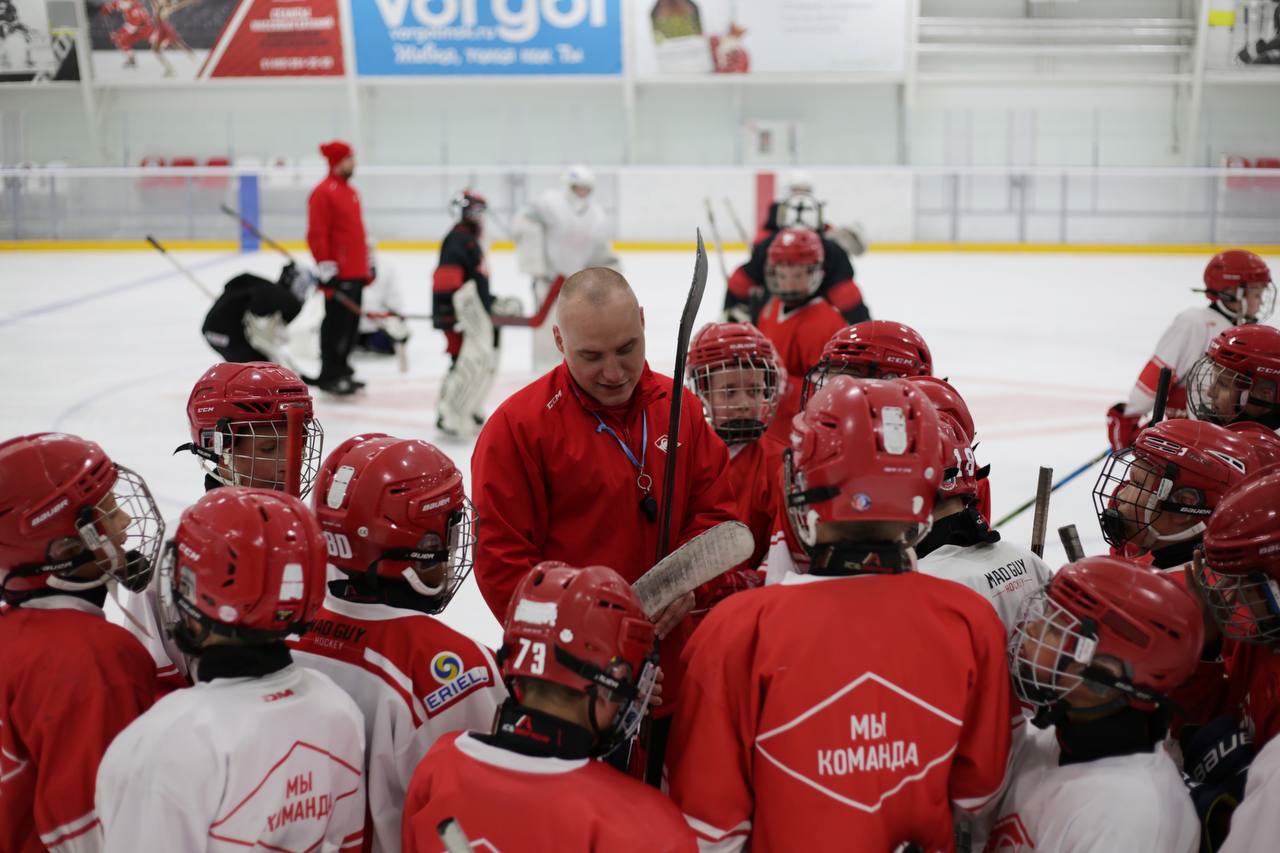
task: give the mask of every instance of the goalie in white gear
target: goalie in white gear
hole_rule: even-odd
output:
[[[513,224],[517,264],[520,272],[533,278],[535,307],[540,306],[554,288],[570,275],[588,267],[608,267],[621,272],[620,260],[613,254],[611,244],[612,226],[605,211],[595,198],[596,177],[586,165],[576,164],[566,170],[560,187],[551,188],[538,195],[528,206],[519,212]],[[535,370],[548,370],[561,360],[548,325],[533,330],[533,359]]]

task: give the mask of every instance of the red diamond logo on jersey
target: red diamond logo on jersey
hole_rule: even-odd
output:
[[[985,853],[1008,853],[1008,851],[1019,851],[1034,850],[1035,846],[1031,837],[1017,813],[1002,817],[991,829],[984,849]]]
[[[764,733],[755,740],[761,756],[789,776],[828,797],[862,812],[875,813],[887,799],[936,770],[945,773],[948,760],[954,752],[961,720],[870,671],[858,677],[791,720]]]

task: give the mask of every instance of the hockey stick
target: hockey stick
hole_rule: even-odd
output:
[[[693,326],[705,288],[708,271],[708,260],[699,228],[696,234],[697,246],[692,284],[682,313],[678,333],[675,368],[672,377],[672,395],[667,435],[666,459],[662,506],[662,513],[657,551],[655,562],[666,556],[670,538],[672,505],[675,485],[676,467],[681,410],[683,398],[683,378],[688,348]]]
[[[154,236],[147,234],[145,240],[162,255],[189,281],[211,300],[218,298],[201,281],[172,255],[164,247]]]
[[[1052,468],[1040,466],[1039,473],[1030,547],[1037,557],[1043,557],[1050,495],[1052,491]]]
[[[710,198],[704,198],[704,204],[708,219],[709,226],[717,252],[718,260],[722,275],[727,283],[729,279],[729,275],[725,258],[723,242],[719,232]]]
[[[738,216],[728,197],[723,197],[722,201],[728,211],[730,217],[741,240],[747,247],[749,252],[753,244],[753,242]]]
[[[751,557],[754,541],[748,527],[738,521],[726,521],[704,531],[665,556],[631,585],[647,614],[652,619],[674,601]]]
[[[472,853],[472,845],[456,818],[450,817],[440,822],[437,826],[437,833],[447,853]]]
[[[1070,524],[1058,528],[1059,536],[1069,562],[1076,562],[1085,557],[1084,552],[1075,524]]]
[[[1152,417],[1146,426],[1151,426],[1163,420],[1172,376],[1170,368],[1161,368]],[[1111,455],[1113,450],[1108,448],[1075,469],[1052,486],[1050,492],[1056,491],[1064,486]],[[1035,497],[1017,507],[996,522],[993,527],[998,528],[1020,515],[1035,504]]]

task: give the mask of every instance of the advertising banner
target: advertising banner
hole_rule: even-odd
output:
[[[674,73],[789,73],[802,72],[901,73],[905,70],[908,4],[900,0],[636,0],[631,5],[636,45],[636,73],[641,76]]]
[[[482,75],[619,75],[622,69],[621,0],[389,0],[353,0],[352,11],[357,73],[366,76]]]
[[[75,45],[76,29],[76,8],[71,0],[0,0],[0,83],[28,83],[48,81],[78,81],[80,76]]]
[[[114,83],[149,82],[164,79],[188,80],[214,78],[340,76],[344,71],[338,0],[105,0],[85,0],[89,16],[95,80]]]

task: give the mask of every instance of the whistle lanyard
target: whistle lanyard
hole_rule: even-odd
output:
[[[636,483],[640,490],[647,496],[652,488],[652,478],[645,470],[645,464],[647,449],[647,415],[642,415],[642,441],[640,458],[638,459],[626,443],[610,426],[605,423],[598,413],[591,412],[598,422],[597,433],[606,432],[615,440],[638,473]]]

